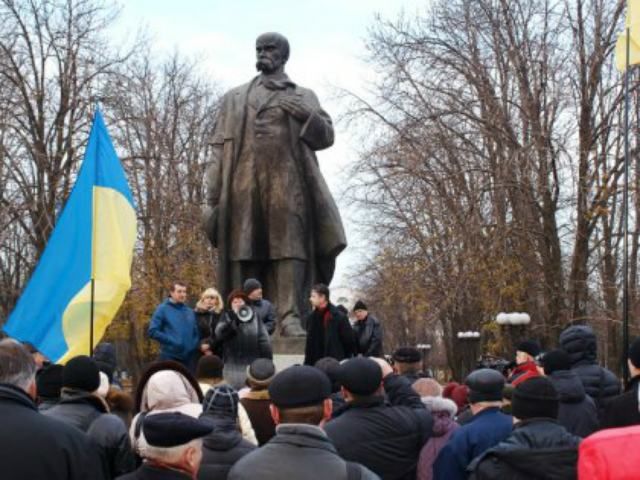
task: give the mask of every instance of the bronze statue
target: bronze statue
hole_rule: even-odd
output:
[[[301,336],[305,334],[301,320],[309,308],[307,298],[313,283],[330,283],[334,273],[336,256],[346,247],[346,240],[339,212],[319,169],[314,151],[325,149],[333,145],[334,133],[331,118],[321,107],[315,94],[291,81],[284,71],[290,49],[286,37],[276,33],[265,33],[256,40],[257,70],[261,73],[247,84],[235,88],[224,94],[211,143],[212,153],[206,176],[207,196],[204,219],[207,235],[218,252],[218,285],[224,295],[250,277],[261,279],[266,295],[276,306],[281,334],[285,336]]]

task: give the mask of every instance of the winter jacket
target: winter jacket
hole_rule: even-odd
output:
[[[567,480],[576,478],[578,448],[581,438],[571,434],[563,427],[554,420],[549,418],[535,418],[523,421],[516,425],[511,435],[504,441],[489,450],[473,461],[468,470],[471,474],[470,479],[477,480],[498,480],[502,479],[519,480]]]
[[[134,450],[142,457],[147,446],[143,436],[139,436],[140,422],[145,415],[168,412],[179,412],[197,418],[202,414],[202,403],[203,397],[196,380],[183,365],[173,361],[166,361],[153,363],[141,377],[136,394],[136,409],[139,413],[133,418],[129,432],[131,443]]]
[[[93,358],[96,362],[101,370],[108,376],[110,384],[115,385],[122,388],[114,374],[117,368],[117,358],[115,346],[111,343],[107,342],[100,342],[95,348],[93,352]]]
[[[614,398],[605,406],[604,423],[604,428],[613,428],[624,427],[634,425],[640,425],[640,408],[639,404],[640,386],[640,376],[636,376],[631,379],[625,393]]]
[[[342,458],[362,464],[380,476],[383,480],[400,479],[415,479],[419,454],[423,446],[430,437],[433,423],[430,415],[408,381],[396,375],[388,375],[383,381],[389,404],[381,397],[367,397],[348,402],[342,410],[336,413],[336,417],[326,423],[324,429]]]
[[[208,343],[213,353],[218,356],[222,356],[221,342],[215,337],[215,329],[221,317],[221,314],[211,311],[207,311],[195,310],[196,323],[197,323],[200,341],[200,344],[204,343]]]
[[[240,459],[232,468],[228,476],[228,480],[244,480],[249,479],[272,480],[345,480],[356,478],[363,480],[375,480],[380,478],[361,465],[346,462],[339,456],[331,442],[323,431],[318,427],[310,425],[294,424],[282,424],[277,427],[276,436],[265,445]],[[353,476],[348,476],[348,471],[352,471]]]
[[[255,391],[251,390],[244,394],[240,399],[240,403],[247,413],[256,435],[258,443],[261,446],[268,442],[275,434],[275,424],[271,415],[270,408],[270,399],[268,389]]]
[[[213,423],[214,429],[208,436],[203,439],[203,457],[198,476],[200,480],[226,480],[230,469],[238,460],[247,454],[256,449],[256,446],[243,439],[241,434],[234,419],[212,415],[206,413],[201,416]]]
[[[194,311],[186,305],[181,303],[176,303],[169,299],[167,299],[157,307],[152,317],[148,330],[149,337],[158,341],[161,347],[160,360],[176,360],[188,366],[192,361],[192,357],[199,347],[200,338]]]
[[[272,303],[264,298],[259,300],[251,300],[250,304],[254,309],[258,317],[264,325],[269,335],[271,335],[274,333],[276,326],[276,314],[275,309]]]
[[[87,435],[75,428],[52,417],[39,413],[33,401],[23,390],[8,384],[0,384],[0,461],[0,477],[4,480],[44,479],[51,480],[78,480],[93,479],[100,480],[105,478],[99,448]]]
[[[317,309],[314,309],[307,318],[307,333],[304,364],[313,366],[319,359],[326,357],[331,357],[340,361],[353,356],[356,350],[355,339],[355,335],[347,317],[336,308],[333,304],[328,304],[328,314],[325,323],[325,315]]]
[[[600,431],[583,440],[579,449],[578,474],[579,480],[598,480],[602,479],[611,480],[637,480],[640,469],[640,457],[637,453],[637,446],[640,442],[640,425],[631,427],[610,429]]]
[[[380,321],[372,315],[368,315],[363,321],[357,321],[353,327],[355,333],[357,353],[367,357],[382,357],[383,353],[383,334]]]
[[[118,416],[108,413],[108,408],[104,400],[95,395],[85,392],[63,388],[60,401],[57,405],[47,410],[43,414],[59,420],[84,432],[103,450],[110,478],[113,478],[131,471],[135,468],[135,462],[125,423]]]
[[[565,428],[572,434],[583,438],[589,435],[598,429],[599,425],[597,408],[592,398],[587,395],[580,379],[575,372],[568,370],[563,371],[554,371],[549,377],[559,395],[560,400],[558,414],[558,423]]]
[[[460,480],[468,478],[466,470],[473,459],[504,440],[511,434],[513,422],[512,417],[504,414],[496,407],[491,407],[483,410],[474,415],[469,422],[462,426],[454,432],[447,443],[441,450],[433,467],[434,479],[439,480]]]
[[[432,436],[422,448],[418,462],[417,475],[417,480],[433,480],[433,465],[440,451],[448,441],[453,433],[460,426],[454,421],[457,407],[454,401],[445,398],[438,397],[428,397],[428,403],[426,404],[432,415],[434,424],[433,422]]]
[[[579,376],[585,388],[587,394],[594,399],[601,415],[604,405],[612,398],[620,393],[620,382],[611,371],[597,364],[597,343],[595,334],[590,327],[583,325],[570,327],[562,332],[559,339],[561,348],[567,352],[571,360],[572,368]]]
[[[508,382],[515,387],[519,384],[531,378],[536,377],[540,375],[537,369],[535,362],[531,361],[528,361],[515,367],[508,380]]]
[[[233,311],[226,311],[216,328],[215,335],[223,342],[223,353],[224,367],[223,374],[226,381],[238,391],[246,385],[246,369],[253,361],[259,358],[272,358],[272,351],[269,336],[265,327],[255,314],[249,322],[241,322]]]
[[[181,472],[173,469],[163,468],[145,463],[135,471],[129,474],[120,477],[116,480],[192,480],[191,476],[185,472]]]

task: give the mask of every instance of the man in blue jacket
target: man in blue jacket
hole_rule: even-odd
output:
[[[469,389],[469,399],[474,416],[464,425],[455,431],[447,443],[440,452],[433,467],[434,480],[462,480],[468,478],[466,470],[473,459],[507,438],[512,433],[513,421],[511,416],[501,413],[500,408],[505,379],[500,373],[495,370],[486,368],[474,371],[467,377],[466,384]]]
[[[149,336],[161,343],[160,360],[174,360],[183,364],[193,372],[195,368],[195,353],[199,345],[199,334],[194,311],[185,304],[187,296],[187,287],[179,282],[174,282],[171,287],[169,297],[156,308],[151,320],[148,331]]]

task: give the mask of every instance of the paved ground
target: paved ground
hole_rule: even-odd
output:
[[[304,360],[304,355],[286,354],[274,354],[274,362],[276,366],[278,372],[290,366],[297,364],[302,364]]]

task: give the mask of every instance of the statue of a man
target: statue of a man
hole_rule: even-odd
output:
[[[332,122],[312,91],[296,85],[283,71],[291,50],[286,37],[276,33],[265,33],[256,40],[257,69],[261,73],[249,83],[230,90],[223,97],[211,144],[212,154],[206,176],[207,200],[204,215],[205,228],[212,243],[218,250],[218,287],[225,294],[248,278],[259,278],[264,286],[265,296],[275,303],[282,336],[304,336],[301,319],[308,308],[307,296],[313,283],[330,283],[334,272],[336,257],[347,245],[339,212],[319,169],[314,151],[330,147],[335,139]]]

